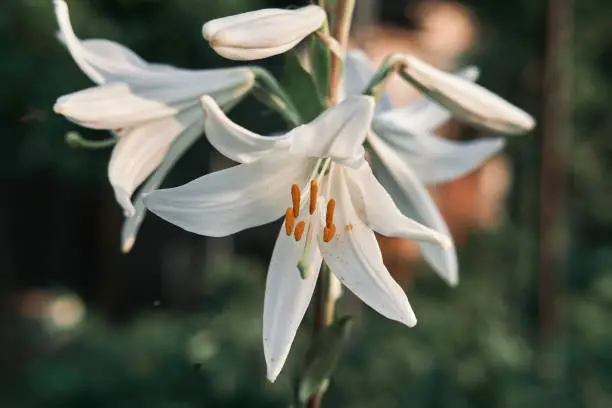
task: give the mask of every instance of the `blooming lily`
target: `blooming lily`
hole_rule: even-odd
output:
[[[384,316],[410,326],[416,325],[416,319],[405,294],[385,268],[374,233],[426,242],[446,248],[450,245],[448,237],[423,226],[401,214],[389,195],[376,179],[364,157],[363,142],[369,129],[374,109],[374,99],[368,96],[354,96],[327,110],[313,121],[280,136],[266,137],[253,133],[230,121],[210,97],[201,98],[206,118],[205,129],[210,141],[221,153],[242,164],[204,176],[180,187],[154,191],[145,197],[145,203],[152,212],[186,230],[208,236],[223,236],[270,222],[284,215],[284,222],[276,242],[268,272],[264,304],[263,341],[269,380],[274,381],[280,372],[289,352],[292,342],[312,296],[323,259],[337,278],[367,304]]]
[[[383,94],[380,99],[367,141],[371,149],[371,163],[376,176],[393,198],[397,206],[403,213],[446,236],[450,236],[450,232],[436,205],[423,184],[444,183],[467,174],[505,146],[502,138],[496,138],[463,142],[452,141],[435,135],[434,130],[451,118],[451,112],[425,97],[407,106],[394,108],[387,94]],[[374,73],[367,57],[363,52],[354,50],[347,54],[344,73],[345,91],[347,95],[362,94]],[[423,257],[441,277],[451,285],[457,284],[458,278],[456,250],[442,250],[437,246],[422,242],[420,246]],[[446,81],[468,83],[476,79],[478,72],[476,68],[471,67],[463,71],[461,75]]]
[[[60,97],[53,109],[76,123],[89,128],[111,130],[119,138],[109,162],[108,175],[118,203],[123,207],[126,217],[134,214],[131,197],[136,188],[158,167],[172,142],[181,135],[201,133],[205,124],[199,101],[202,95],[210,95],[224,108],[228,109],[238,102],[250,89],[254,81],[254,74],[248,68],[239,68],[208,70],[188,70],[146,62],[129,49],[115,42],[100,39],[80,40],[73,31],[70,20],[68,6],[64,0],[54,0],[56,16],[60,29],[60,36],[77,64],[98,86]]]
[[[320,28],[326,19],[326,13],[320,6],[310,5],[297,9],[264,9],[212,20],[204,24],[202,31],[204,37],[215,51],[223,57],[234,60],[257,60],[283,53],[295,46],[308,35]]]

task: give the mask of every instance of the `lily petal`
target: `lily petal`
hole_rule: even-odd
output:
[[[289,353],[291,345],[310,302],[315,288],[322,260],[322,256],[315,241],[311,244],[316,248],[313,258],[311,273],[303,280],[296,266],[303,254],[303,246],[296,242],[292,236],[286,235],[284,223],[275,245],[268,271],[264,303],[263,324],[263,339],[264,351],[267,367],[267,376],[270,381],[274,382],[281,370]]]
[[[535,125],[534,119],[527,113],[484,88],[480,86],[450,73],[442,71],[428,64],[412,55],[402,55],[401,60],[404,65],[404,74],[410,78],[411,82],[421,90],[429,97],[441,104],[451,111],[453,115],[471,124],[495,131],[511,134],[520,134],[530,131]]]
[[[201,95],[210,95],[221,105],[240,98],[249,90],[253,83],[253,73],[245,67],[225,70],[192,71],[176,70],[131,78],[129,82],[104,84],[60,97],[54,106],[54,110],[71,120],[86,127],[101,129],[114,129],[135,126],[142,123],[175,115],[180,111],[198,105]]]
[[[394,202],[402,213],[450,238],[451,234],[438,208],[423,184],[411,169],[409,164],[398,156],[392,149],[377,138],[370,138],[370,144],[373,149],[370,156],[373,168],[377,178],[393,198]],[[437,245],[421,242],[419,245],[422,255],[435,271],[448,283],[453,286],[458,283],[458,265],[455,247],[452,243],[448,248],[442,248]]]
[[[422,241],[435,244],[443,248],[449,248],[451,244],[450,238],[415,221],[402,214],[391,197],[375,177],[368,163],[366,161],[359,169],[346,169],[344,174],[353,205],[358,215],[365,224],[373,230],[385,236],[402,238],[417,241]]]
[[[371,79],[374,74],[370,61],[366,54],[360,50],[354,49],[348,51],[345,58],[343,69],[343,76],[344,91],[346,96],[353,96],[363,94]],[[376,114],[393,109],[392,101],[387,93],[383,93],[376,105]]]
[[[417,100],[405,106],[389,110],[375,116],[374,122],[380,126],[414,132],[429,132],[433,131],[453,117],[450,111],[439,104],[425,97],[422,97]],[[479,72],[478,67],[470,66],[459,71],[456,75],[469,81],[473,82],[478,78]]]
[[[226,236],[245,229],[268,223],[280,217],[291,204],[290,188],[292,184],[305,185],[309,179],[317,160],[305,160],[289,155],[279,155],[271,154],[252,163],[239,165],[206,175],[179,187],[154,191],[145,197],[145,203],[149,210],[166,220],[188,231],[202,235],[215,237]]]
[[[150,122],[135,128],[126,129],[120,132],[120,138],[113,150],[109,164],[108,175],[117,200],[124,210],[126,216],[133,216],[135,211],[131,201],[131,197],[136,188],[158,167],[173,141],[182,133],[191,127],[203,128],[203,116],[198,108],[193,108],[174,117],[170,117]]]
[[[426,184],[444,183],[464,176],[476,168],[493,155],[499,152],[505,145],[505,140],[501,138],[494,138],[465,141],[455,141],[440,137],[432,133],[421,132],[387,125],[376,120],[368,139],[371,144],[374,139],[379,140],[395,152],[403,162],[408,163],[421,181]]]
[[[362,144],[368,132],[374,111],[374,99],[369,96],[354,96],[327,110],[310,123],[297,127],[288,134],[291,139],[290,153],[310,157],[332,157],[335,161],[348,166],[356,166],[360,165],[363,154]]]
[[[66,46],[80,69],[89,76],[92,81],[98,84],[120,80],[126,76],[137,75],[147,71],[162,71],[175,68],[165,65],[148,63],[128,48],[115,42],[99,39],[80,40],[75,34],[71,24],[68,6],[64,0],[54,0],[56,18],[60,29],[59,38]]]
[[[277,136],[263,136],[250,131],[231,121],[224,113],[211,97],[205,96],[200,99],[206,115],[205,128],[205,134],[210,143],[222,154],[231,159],[240,163],[249,163],[265,155],[275,148],[289,145],[288,134]]]
[[[372,230],[362,222],[353,205],[346,183],[346,179],[343,168],[338,169],[334,168],[331,175],[332,191],[336,196],[337,203],[335,221],[337,231],[333,238],[327,243],[320,238],[320,248],[324,258],[336,277],[356,295],[372,308],[387,318],[401,322],[411,327],[415,325],[417,320],[405,294],[401,287],[394,281],[384,265],[378,244]]]
[[[282,53],[292,48],[304,38],[320,27],[326,19],[326,12],[318,6],[312,5],[293,10],[275,9],[264,9],[208,21],[203,27],[203,36],[217,53],[227,58],[235,60],[252,60],[265,58]]]

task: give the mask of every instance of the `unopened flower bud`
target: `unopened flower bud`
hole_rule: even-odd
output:
[[[403,66],[405,78],[432,99],[444,106],[458,119],[486,129],[508,134],[520,134],[532,130],[535,125],[534,119],[527,113],[486,89],[460,76],[440,70],[411,55],[404,55],[398,58]]]
[[[291,10],[279,9],[264,9],[212,20],[203,25],[203,36],[217,53],[226,58],[234,60],[257,60],[283,53],[292,48],[308,35],[320,28],[326,18],[325,10],[317,6],[312,5]]]

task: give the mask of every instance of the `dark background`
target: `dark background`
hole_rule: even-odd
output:
[[[303,361],[307,339],[300,337],[278,382],[272,385],[265,380],[260,326],[265,272],[278,224],[250,230],[226,239],[208,239],[184,232],[149,215],[130,254],[120,254],[119,233],[123,219],[105,175],[110,150],[73,150],[64,143],[64,133],[75,129],[88,138],[105,138],[105,133],[79,129],[50,109],[58,96],[92,85],[55,37],[56,27],[51,0],[4,0],[0,6],[0,382],[0,407],[224,407],[289,406],[294,378]],[[342,298],[339,311],[357,316],[357,326],[326,399],[328,407],[543,407],[612,407],[612,237],[611,139],[612,119],[612,3],[602,0],[576,1],[570,20],[573,40],[565,44],[569,76],[565,79],[572,92],[569,115],[555,119],[565,124],[558,144],[568,147],[552,157],[564,194],[548,204],[539,176],[547,150],[542,149],[544,108],[553,98],[546,87],[547,9],[556,2],[470,0],[461,3],[476,15],[480,35],[468,60],[482,67],[481,83],[532,113],[541,123],[533,134],[509,140],[508,151],[513,167],[513,184],[502,226],[491,232],[471,233],[460,249],[461,285],[450,290],[430,274],[418,274],[408,288],[420,324],[412,331],[380,318],[349,295]],[[201,39],[201,24],[212,18],[263,7],[287,7],[295,2],[255,0],[69,0],[73,24],[80,38],[109,38],[127,45],[147,60],[189,68],[209,68],[229,65]],[[175,168],[164,185],[178,185],[218,165],[219,156],[201,139]],[[403,10],[416,10],[423,1],[381,0],[375,18],[381,23],[417,32],[421,29],[417,18]],[[257,132],[282,128],[280,120],[249,98],[231,113],[232,118]],[[542,266],[541,255],[546,249],[541,215],[551,203],[565,209],[561,217],[555,212],[553,236],[564,243],[551,269]],[[264,62],[276,74],[283,68],[281,56]],[[73,325],[61,323],[66,319],[82,313]]]

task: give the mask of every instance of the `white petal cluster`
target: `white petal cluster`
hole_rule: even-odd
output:
[[[404,76],[428,97],[408,106],[395,108],[384,94],[377,105],[371,96],[361,95],[374,74],[366,57],[360,52],[348,52],[344,62],[344,101],[325,110],[312,121],[275,136],[260,135],[232,122],[225,114],[255,86],[255,68],[239,67],[226,69],[188,70],[148,62],[120,44],[104,40],[81,40],[73,33],[66,0],[54,0],[61,38],[78,66],[97,85],[58,98],[54,110],[80,126],[111,131],[118,140],[110,159],[108,175],[118,201],[127,216],[134,220],[133,192],[155,171],[175,142],[185,136],[189,141],[202,132],[219,152],[238,163],[235,167],[207,174],[180,187],[140,193],[149,211],[188,231],[211,237],[225,236],[283,218],[267,275],[263,322],[263,345],[270,382],[277,379],[313,294],[322,262],[328,265],[333,275],[333,297],[338,296],[343,285],[381,315],[411,327],[418,322],[403,289],[394,281],[384,264],[375,233],[417,241],[424,257],[440,276],[453,286],[458,280],[457,258],[449,230],[424,185],[446,182],[469,172],[503,147],[504,141],[498,138],[456,143],[438,136],[433,132],[453,115],[476,126],[505,133],[524,133],[536,125],[531,116],[474,83],[479,70],[470,67],[457,75],[442,71],[408,54],[394,57]],[[232,60],[258,60],[288,51],[325,24],[326,14],[322,8],[313,5],[291,10],[266,9],[213,20],[203,25],[203,36],[217,53]],[[369,150],[370,163],[366,159],[364,144]]]

